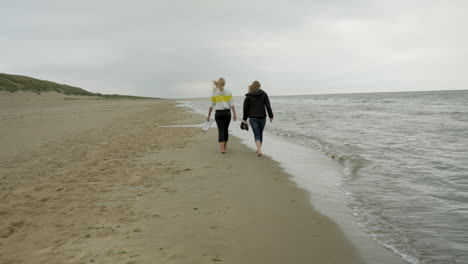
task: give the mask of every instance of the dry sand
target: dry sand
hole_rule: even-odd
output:
[[[224,155],[219,153],[214,128],[205,135],[200,128],[178,127],[159,127],[163,125],[200,123],[201,118],[176,107],[173,100],[91,100],[87,97],[81,97],[77,100],[66,100],[59,94],[0,93],[0,263],[236,263],[363,263],[334,223],[314,210],[309,204],[307,194],[292,183],[275,162],[265,156],[260,158],[234,138],[230,139],[229,152]]]

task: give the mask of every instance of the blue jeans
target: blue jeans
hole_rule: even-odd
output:
[[[254,134],[255,141],[259,141],[262,142],[263,140],[263,132],[266,122],[266,117],[264,118],[254,118],[250,117],[249,120],[252,130]]]

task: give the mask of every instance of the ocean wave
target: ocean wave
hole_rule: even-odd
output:
[[[356,147],[350,144],[345,144],[340,147],[326,141],[319,137],[308,135],[303,135],[303,134],[288,130],[286,131],[281,131],[275,130],[271,133],[281,136],[289,138],[291,140],[302,143],[305,143],[316,149],[320,151],[332,159],[336,160],[344,166],[344,174],[349,177],[354,178],[359,176],[358,172],[368,161],[364,158],[359,155]]]

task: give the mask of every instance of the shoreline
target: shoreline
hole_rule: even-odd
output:
[[[198,117],[175,106],[175,100],[101,102],[97,104],[73,100],[62,102],[58,105],[51,102],[32,107],[30,101],[22,117],[2,115],[0,124],[10,130],[2,132],[1,143],[9,145],[13,152],[1,153],[0,174],[2,181],[0,192],[2,222],[0,226],[0,261],[7,263],[69,262],[74,263],[151,263],[155,261],[175,263],[201,263],[214,262],[235,263],[363,263],[361,259],[335,223],[312,208],[306,192],[298,187],[276,162],[267,157],[259,159],[237,139],[231,139],[229,153],[222,155],[218,153],[214,130],[204,134],[201,129],[186,127],[169,128],[159,126],[196,123]],[[11,106],[7,109],[16,111],[24,105]],[[21,128],[29,128],[20,133],[14,132]]]
[[[267,132],[266,138],[273,146],[268,149],[266,154],[279,163],[286,173],[292,175],[291,180],[296,183],[299,188],[303,189],[308,193],[309,201],[314,208],[334,221],[344,233],[345,237],[353,244],[359,254],[366,263],[376,263],[380,262],[385,263],[400,264],[411,263],[396,251],[381,243],[375,239],[363,229],[353,216],[351,209],[347,206],[346,199],[347,192],[341,185],[343,165],[336,160],[330,158],[318,150],[309,148],[292,141],[286,140],[279,136]],[[242,139],[243,144],[253,143],[248,140]]]
[[[279,164],[282,170],[291,175],[291,181],[295,183],[299,188],[307,192],[309,202],[314,209],[333,220],[340,228],[343,232],[345,236],[354,246],[359,254],[366,263],[376,263],[381,262],[385,263],[400,264],[411,263],[407,256],[402,255],[397,251],[373,238],[372,235],[363,230],[352,214],[346,203],[346,190],[341,187],[343,165],[336,160],[330,158],[318,150],[301,145],[297,141],[289,140],[277,135],[270,133],[267,128],[264,133],[267,142],[263,148],[264,154]],[[253,151],[255,150],[251,132],[240,131],[237,126],[238,122],[231,124],[230,134],[239,139],[241,143]],[[178,106],[187,109],[186,111],[203,116],[199,110],[190,106],[190,104],[184,103],[188,100],[178,100]],[[216,125],[210,129],[216,130]]]

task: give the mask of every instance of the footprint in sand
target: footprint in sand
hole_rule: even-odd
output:
[[[170,187],[163,187],[161,188],[163,192],[170,193],[174,193],[178,191],[174,188]]]

